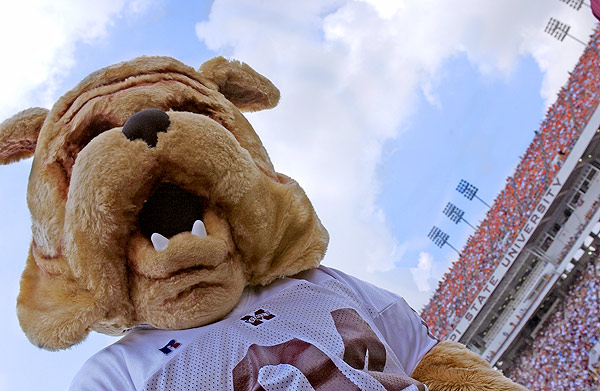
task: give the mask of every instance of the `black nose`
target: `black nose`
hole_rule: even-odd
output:
[[[164,111],[156,109],[146,109],[135,114],[130,117],[123,126],[122,131],[129,140],[143,139],[150,147],[155,147],[157,142],[157,136],[159,132],[166,132],[170,122],[169,116]]]

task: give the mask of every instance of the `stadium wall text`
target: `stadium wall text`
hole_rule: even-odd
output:
[[[554,200],[561,188],[562,184],[557,175],[534,210],[517,237],[481,291],[477,294],[467,312],[449,336],[448,339],[455,341],[459,340],[483,307],[491,295],[519,255],[525,245],[539,223]]]

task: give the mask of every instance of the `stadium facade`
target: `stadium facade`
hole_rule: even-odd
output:
[[[422,311],[422,317],[441,338],[461,342],[501,370],[509,370],[524,348],[530,345],[552,314],[561,306],[571,282],[592,262],[596,265],[600,252],[600,112],[598,106],[600,95],[600,34],[597,29],[566,84],[549,110],[526,153],[480,225],[463,249],[462,255],[443,278],[429,303]],[[600,346],[596,345],[586,353],[590,364],[600,356]],[[600,297],[594,297],[594,306],[600,303]],[[600,326],[600,318],[592,322]],[[594,272],[597,280],[597,269],[594,265]]]
[[[529,212],[529,218],[493,273],[472,303],[465,315],[446,338],[466,344],[471,350],[478,352],[488,361],[501,367],[509,367],[522,344],[535,337],[536,332],[546,318],[559,303],[572,279],[590,259],[598,256],[597,252],[600,248],[600,207],[600,111],[598,108],[573,147],[567,159],[539,202]]]

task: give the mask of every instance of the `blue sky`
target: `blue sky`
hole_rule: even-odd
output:
[[[441,213],[449,201],[466,212],[463,218],[476,227],[488,208],[476,199],[470,201],[455,190],[460,180],[465,179],[479,188],[478,196],[490,205],[505,183],[503,179],[512,174],[514,167],[532,139],[545,107],[539,93],[542,77],[532,57],[524,57],[507,78],[489,80],[476,72],[464,56],[457,56],[444,65],[445,76],[440,82],[439,105],[430,105],[423,96],[418,105],[419,109],[408,122],[406,132],[384,145],[382,161],[377,169],[383,184],[377,200],[392,223],[392,234],[411,243],[412,260],[416,251],[426,251],[438,259],[446,255],[454,259],[456,254],[451,248],[435,249],[425,236],[434,224],[450,235],[449,244],[460,250],[473,229],[461,221],[457,226]],[[399,167],[416,167],[400,171]],[[408,224],[397,224],[404,221]]]
[[[472,230],[466,224],[455,225],[440,213],[448,201],[466,210],[465,218],[476,225],[487,209],[477,201],[468,201],[454,190],[460,178],[479,186],[481,198],[491,203],[524,152],[544,114],[584,47],[570,39],[560,43],[542,32],[550,16],[571,24],[572,34],[585,41],[596,24],[588,9],[576,11],[557,0],[506,1],[476,0],[444,1],[320,0],[293,2],[247,0],[183,1],[141,0],[112,0],[89,6],[87,2],[31,0],[0,7],[0,50],[13,56],[0,65],[0,120],[35,105],[48,106],[93,70],[140,55],[169,55],[195,67],[213,56],[222,55],[243,60],[273,81],[283,93],[280,105],[273,110],[247,115],[268,149],[276,169],[300,181],[333,238],[324,262],[405,296],[416,309],[421,308],[456,255],[449,247],[438,249],[425,237],[434,224],[449,233],[451,244],[460,249]],[[30,239],[29,216],[24,200],[30,160],[0,168],[0,244],[2,265],[0,314],[5,321],[0,327],[5,343],[0,372],[0,390],[64,389],[86,358],[114,339],[96,334],[69,351],[50,353],[32,347],[20,331],[14,310],[18,284]]]

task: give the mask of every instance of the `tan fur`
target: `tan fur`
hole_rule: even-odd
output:
[[[7,151],[2,158],[5,163],[30,155],[10,145],[34,137],[37,142],[28,191],[28,203],[32,216],[33,239],[18,298],[18,314],[22,328],[34,344],[49,349],[63,349],[80,341],[91,330],[117,335],[138,324],[150,324],[160,328],[186,328],[200,326],[222,318],[235,306],[246,284],[266,284],[277,278],[317,266],[325,253],[328,237],[303,190],[292,180],[276,172],[262,143],[240,111],[275,107],[280,92],[265,78],[244,64],[219,58],[207,62],[199,72],[169,57],[142,57],[94,72],[61,98],[48,113],[36,109],[20,113],[1,126],[0,151]],[[209,201],[203,217],[208,236],[200,239],[185,231],[173,237],[165,251],[155,251],[148,239],[139,232],[137,217],[145,201],[160,183],[173,183]],[[159,134],[157,147],[149,148],[142,140],[129,141],[120,130],[130,116],[148,107],[164,110],[171,119],[168,131]]]
[[[279,101],[280,95],[279,90],[266,78],[256,72],[246,64],[236,61],[228,61],[222,57],[217,57],[204,63],[199,70],[203,76],[215,83],[216,87],[224,96],[238,107],[241,111],[256,111],[275,107]]]
[[[0,124],[0,164],[7,164],[33,155],[37,142],[39,132],[49,110],[37,107],[24,110],[11,117]]]
[[[50,350],[54,350],[67,348],[79,342],[88,334],[90,325],[102,319],[105,314],[103,310],[97,306],[90,292],[83,290],[77,282],[67,272],[63,275],[51,275],[36,265],[31,253],[27,259],[27,264],[21,280],[21,288],[17,303],[18,316],[22,326],[26,328],[28,338],[39,347]]]
[[[527,391],[524,387],[503,376],[500,372],[493,369],[484,359],[467,349],[464,345],[450,341],[445,341],[437,344],[422,360],[414,371],[412,377],[427,385],[431,391]]]

